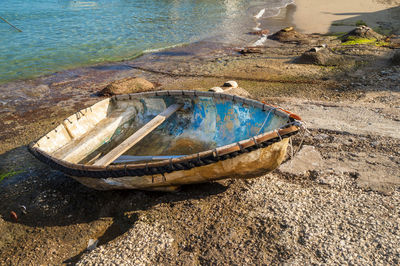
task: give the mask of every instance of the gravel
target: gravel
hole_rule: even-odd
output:
[[[387,264],[393,265],[398,263],[400,256],[399,212],[397,208],[400,202],[400,194],[397,190],[389,197],[371,191],[367,192],[357,188],[354,179],[349,176],[332,173],[329,177],[330,183],[317,184],[313,182],[306,185],[284,181],[275,175],[270,175],[267,182],[258,181],[254,183],[252,190],[246,193],[248,200],[266,200],[266,204],[254,210],[256,216],[264,218],[280,218],[284,224],[284,228],[278,241],[281,245],[285,245],[291,257],[284,261],[291,264],[359,264],[363,265],[372,264],[378,265]]]
[[[137,265],[160,264],[258,264],[265,263],[270,264],[283,263],[291,265],[312,264],[394,265],[400,262],[400,212],[398,208],[400,204],[400,192],[398,187],[389,195],[359,187],[357,173],[343,171],[333,165],[329,169],[311,170],[304,174],[295,174],[278,171],[255,179],[247,180],[226,181],[222,184],[227,190],[205,198],[187,200],[173,203],[162,203],[151,210],[140,214],[138,220],[127,233],[83,256],[78,264],[133,264]],[[322,153],[329,153],[326,149]]]
[[[143,221],[139,221],[135,225],[128,233],[118,239],[118,245],[101,246],[90,253],[90,256],[85,256],[77,265],[91,265],[97,263],[111,265],[121,265],[128,262],[135,265],[140,265],[151,264],[157,257],[159,253],[172,251],[172,244],[175,240],[169,234],[164,231],[164,226],[157,223],[150,225]]]

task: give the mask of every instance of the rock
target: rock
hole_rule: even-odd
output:
[[[299,57],[294,60],[295,63],[304,64],[310,64],[326,66],[333,66],[342,65],[346,62],[342,56],[338,55],[335,54],[328,49],[323,47],[315,47],[310,50],[304,53]]]
[[[342,40],[343,42],[350,41],[362,38],[365,39],[370,39],[381,40],[385,39],[385,36],[379,34],[372,29],[368,27],[363,25],[364,26],[360,26],[353,30],[348,33],[342,37]]]
[[[245,54],[243,55],[254,53],[262,53],[263,51],[263,49],[259,47],[247,47],[237,50],[240,54]]]
[[[293,159],[281,165],[279,169],[281,172],[296,175],[305,175],[309,171],[319,170],[323,168],[324,163],[321,154],[316,150],[314,146],[304,145],[302,149],[295,155]]]
[[[242,88],[238,87],[236,88],[231,88],[225,91],[224,92],[224,93],[232,95],[236,95],[241,97],[250,98],[251,96],[251,94],[246,90]]]
[[[315,181],[319,184],[324,185],[333,185],[334,183],[334,177],[331,175],[321,174],[323,175],[319,175]]]
[[[10,216],[13,221],[16,222],[18,221],[18,217],[16,213],[17,212],[11,211],[10,212]]]
[[[251,97],[251,94],[249,92],[242,88],[238,87],[238,83],[235,81],[231,81],[228,81],[223,84],[222,87],[214,87],[208,90],[211,91],[219,93],[223,93],[231,95],[236,95],[241,97],[245,97],[247,98]]]
[[[317,135],[314,137],[314,139],[319,140],[324,140],[329,138],[329,135],[322,133]]]
[[[22,214],[26,215],[27,213],[27,209],[25,205],[21,205],[18,207],[20,207]]]
[[[282,31],[287,32],[293,31],[294,29],[295,28],[291,26],[289,27],[283,28]]]
[[[251,32],[249,32],[249,34],[254,35],[258,35],[260,36],[269,34],[270,31],[268,29],[264,29],[264,30],[255,31]]]
[[[153,90],[156,87],[152,83],[142,78],[130,77],[129,78],[125,78],[120,80],[115,81],[106,86],[104,89],[99,92],[99,95],[106,96],[116,95],[121,94],[125,94],[149,91]]]
[[[290,43],[305,44],[310,42],[307,37],[307,35],[302,34],[295,31],[293,27],[287,27],[267,37],[270,39],[275,40],[281,42]]]
[[[395,190],[398,185],[398,177],[394,175],[395,176],[388,175],[382,172],[378,171],[376,172],[363,170],[358,172],[357,184],[361,188],[365,190],[371,190],[379,192],[385,195],[391,195]]]
[[[400,65],[400,51],[396,51],[392,58],[391,59],[391,63],[394,65]]]
[[[238,88],[238,83],[235,81],[229,81],[225,82],[222,86],[223,87],[227,87]]]
[[[42,84],[35,88],[35,91],[40,94],[48,94],[50,91],[50,89],[48,85]]]
[[[94,239],[89,239],[87,247],[87,250],[90,251],[94,250],[96,248],[99,241]]]
[[[48,85],[43,84],[31,89],[29,88],[23,89],[24,93],[29,96],[31,97],[35,97],[39,98],[48,96],[49,92],[50,94],[50,89]]]
[[[225,91],[220,87],[214,87],[208,90],[211,91],[219,93],[223,93]]]
[[[208,90],[218,93],[222,93],[232,95],[236,95],[241,97],[245,97],[247,98],[251,97],[251,94],[249,92],[242,88],[239,88],[237,82],[233,81],[227,81],[229,82],[225,82],[222,88],[220,87],[214,87]]]
[[[327,46],[326,44],[321,44],[323,45],[316,46],[310,49],[309,51],[312,52],[319,52],[319,51],[324,49],[328,47]]]

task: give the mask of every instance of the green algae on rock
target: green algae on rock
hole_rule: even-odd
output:
[[[372,29],[364,25],[362,25],[349,32],[342,37],[341,36],[342,44],[343,45],[347,45],[368,44],[376,44],[381,46],[382,45],[380,41],[384,40],[385,36],[382,35],[376,32]]]
[[[0,182],[7,178],[8,178],[12,177],[18,174],[23,172],[22,170],[16,171],[13,170],[0,174]]]

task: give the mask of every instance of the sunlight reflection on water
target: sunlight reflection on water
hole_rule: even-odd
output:
[[[157,49],[181,43],[187,43],[214,36],[220,42],[234,42],[240,39],[238,36],[251,28],[250,24],[254,22],[253,13],[265,6],[278,6],[289,0],[267,0],[263,1],[237,0],[101,0],[94,1],[50,0],[2,0],[0,6],[0,15],[8,20],[24,32],[18,32],[5,23],[0,24],[0,83],[17,79],[21,79],[51,73],[70,68],[110,61],[115,61],[132,58],[146,50]]]

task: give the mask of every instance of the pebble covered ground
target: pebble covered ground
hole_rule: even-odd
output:
[[[264,263],[314,264],[393,265],[398,264],[400,257],[400,212],[397,207],[400,203],[400,192],[398,188],[387,194],[363,188],[357,184],[357,174],[353,172],[345,172],[332,166],[327,170],[315,165],[302,174],[294,174],[290,171],[281,170],[252,180],[225,181],[226,191],[203,199],[189,200],[172,204],[166,203],[158,205],[149,213],[140,215],[134,226],[121,237],[84,255],[78,264],[85,265],[96,263],[117,264],[129,262],[136,264],[172,263],[176,264],[203,263],[255,264]],[[323,148],[318,148],[323,153],[325,157],[329,151]],[[309,154],[301,154],[307,159]]]

